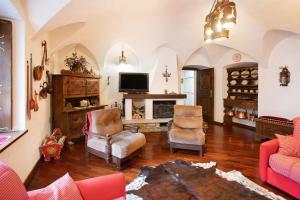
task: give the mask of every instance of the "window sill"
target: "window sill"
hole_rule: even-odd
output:
[[[19,139],[29,131],[27,130],[23,130],[21,131],[17,131],[4,133],[0,133],[0,137],[3,136],[10,136],[10,138],[6,140],[6,141],[1,144],[0,145],[0,153],[1,153],[7,148]]]

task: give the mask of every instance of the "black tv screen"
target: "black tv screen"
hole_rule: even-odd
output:
[[[149,86],[148,73],[120,73],[119,76],[119,92],[136,93],[142,93],[149,92]]]

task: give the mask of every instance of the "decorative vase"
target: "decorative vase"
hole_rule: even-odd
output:
[[[74,72],[81,72],[82,66],[82,64],[80,63],[73,63],[75,64],[71,67],[71,71]]]

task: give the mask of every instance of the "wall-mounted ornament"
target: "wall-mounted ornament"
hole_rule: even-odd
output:
[[[110,76],[108,76],[107,79],[107,85],[110,85]]]
[[[279,80],[280,84],[280,86],[288,86],[288,85],[290,82],[290,71],[288,70],[288,66],[284,66],[279,68],[281,69]]]
[[[233,63],[234,62],[240,62],[242,57],[240,53],[234,53],[232,56]]]
[[[127,59],[124,53],[124,50],[121,51],[121,56],[119,56],[119,64],[127,64]]]
[[[164,73],[162,73],[163,77],[164,77],[166,82],[168,82],[168,80],[171,76],[171,73],[168,72],[168,68],[166,65],[165,68],[166,68]]]

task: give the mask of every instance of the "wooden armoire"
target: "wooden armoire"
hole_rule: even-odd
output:
[[[69,143],[83,136],[82,129],[86,121],[86,113],[92,110],[103,109],[106,105],[100,105],[100,93],[99,77],[79,75],[80,74],[73,74],[69,74],[63,75],[62,74],[52,75],[53,86],[52,103],[52,122],[53,128],[61,128],[62,132],[66,135]],[[82,105],[81,102],[89,102],[90,105]]]

